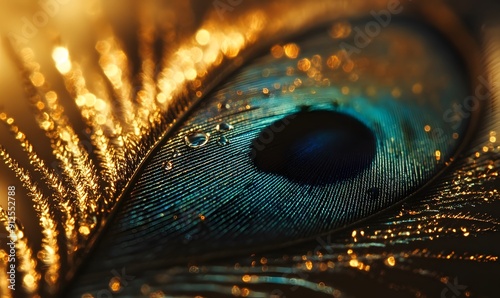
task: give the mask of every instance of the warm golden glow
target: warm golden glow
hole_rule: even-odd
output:
[[[112,292],[119,292],[121,288],[120,280],[117,278],[113,277],[110,281],[109,284],[109,288],[110,288]]]
[[[22,232],[16,224],[13,232],[9,228],[7,212],[0,206],[0,222],[4,226],[3,230],[11,234],[13,233],[15,238],[15,247],[17,259],[17,271],[23,274],[22,285],[26,292],[32,294],[36,294],[38,290],[38,281],[40,280],[40,276],[36,269],[37,262],[33,255],[32,251],[28,244],[26,237],[24,237]],[[16,166],[18,174],[20,172],[17,166],[0,145],[0,156],[5,160],[13,162],[9,165]],[[27,278],[23,277],[31,276]]]
[[[203,46],[207,45],[210,41],[210,32],[204,29],[200,29],[196,34],[196,36],[195,38],[198,43]]]
[[[332,38],[339,39],[346,38],[350,35],[351,31],[351,27],[350,23],[346,22],[336,22],[331,28],[329,32],[329,33]]]
[[[412,92],[415,94],[421,94],[423,89],[423,88],[422,84],[418,83],[415,83],[412,87]]]
[[[84,235],[85,236],[86,236],[90,234],[90,230],[88,226],[80,226],[78,230],[80,234]]]
[[[284,52],[284,50],[282,46],[278,45],[274,45],[271,49],[271,54],[276,58],[281,58],[283,56]]]
[[[354,259],[353,259],[349,261],[349,265],[352,267],[358,267],[359,265],[359,264],[358,260]]]
[[[401,90],[399,88],[395,88],[391,91],[391,95],[395,98],[399,98],[401,95]]]
[[[307,270],[312,270],[313,266],[313,263],[310,261],[306,261],[305,264]]]
[[[231,293],[233,296],[237,296],[236,297],[241,295],[241,290],[238,286],[234,285],[231,289]]]
[[[441,154],[440,150],[436,150],[435,153],[435,157],[438,162],[441,158]]]
[[[69,52],[67,48],[61,47],[57,47],[53,50],[52,57],[55,62],[56,66],[56,67],[62,74],[66,74],[70,71],[72,66],[70,61],[69,58]]]
[[[360,4],[356,2],[325,1],[320,5],[293,3],[287,10],[280,6],[278,16],[274,10],[236,8],[224,21],[218,15],[201,20],[200,29],[191,28],[190,36],[171,34],[171,28],[180,27],[174,21],[162,20],[163,27],[159,28],[154,14],[141,8],[137,15],[138,72],[133,74],[130,66],[135,58],[130,58],[117,36],[103,20],[100,9],[92,10],[91,15],[99,19],[92,47],[99,60],[91,66],[82,58],[81,52],[68,42],[68,46],[53,45],[52,58],[67,90],[60,93],[59,84],[51,82],[49,74],[40,51],[24,46],[15,50],[25,89],[34,112],[36,123],[47,137],[51,152],[58,166],[52,167],[42,160],[12,117],[0,112],[0,121],[11,132],[11,140],[22,148],[30,165],[29,171],[20,167],[1,146],[0,157],[12,170],[28,191],[42,234],[41,249],[34,254],[23,230],[15,230],[20,280],[30,296],[37,297],[39,290],[56,293],[61,279],[67,272],[61,272],[61,260],[70,266],[106,218],[122,191],[121,187],[130,177],[149,148],[142,143],[152,133],[165,132],[174,121],[164,115],[177,115],[176,100],[197,100],[208,93],[214,70],[227,68],[231,70],[245,62],[242,54],[258,41],[279,37],[288,38],[281,33],[291,32],[324,17],[350,16]],[[371,262],[382,262],[390,267],[403,267],[409,256],[428,256],[446,259],[463,259],[469,261],[497,261],[497,255],[459,255],[455,253],[440,254],[422,250],[406,251],[396,256],[362,253],[370,242],[389,245],[399,236],[411,236],[415,239],[434,239],[446,232],[472,238],[475,232],[492,230],[484,220],[477,228],[448,229],[437,221],[454,215],[462,221],[475,220],[468,214],[451,215],[445,212],[428,212],[434,207],[428,203],[425,218],[417,223],[405,221],[405,216],[421,214],[423,210],[407,210],[395,217],[390,229],[352,230],[348,252],[315,254],[311,252],[281,260],[259,256],[251,264],[260,268],[244,268],[251,271],[239,271],[225,290],[236,296],[260,296],[258,292],[237,285],[243,281],[249,288],[260,278],[265,282],[278,277],[289,283],[292,278],[284,278],[292,267],[294,283],[338,297],[343,293],[327,286],[328,280],[310,282],[301,278],[302,273],[312,274],[317,269],[323,272],[354,268],[369,271]],[[322,57],[317,55],[296,61],[287,60],[290,66],[286,71],[291,83],[272,83],[265,88],[260,86],[254,91],[270,98],[276,94],[294,93],[289,96],[301,96],[301,86],[338,84],[341,94],[356,96],[364,92],[373,97],[384,91],[375,86],[363,86],[360,92],[349,83],[358,81],[361,68],[377,69],[365,61],[351,60],[345,51],[333,51]],[[274,58],[296,59],[300,53],[300,47],[294,43],[271,46],[270,51]],[[60,101],[72,99],[84,121],[85,133],[74,127]],[[356,28],[343,21],[330,26],[330,38],[339,39],[349,37]],[[469,187],[457,187],[457,191],[431,200],[454,201],[458,195],[473,195]],[[490,144],[480,145],[470,159],[485,157],[498,148]],[[335,73],[349,78],[349,82],[339,82],[322,74],[321,67],[327,67]],[[108,290],[116,294],[124,289],[119,278],[111,278]],[[168,295],[145,284],[143,294],[153,298]],[[416,95],[429,92],[420,82],[410,82],[411,92]],[[459,176],[476,181],[485,173],[469,170]],[[0,288],[5,288],[5,262],[0,261]],[[161,52],[161,62],[157,63],[157,40],[169,51]],[[403,86],[394,86],[391,95],[395,98],[402,97]],[[189,274],[201,273],[205,267],[189,266]],[[44,187],[43,192],[32,179],[35,171]],[[496,133],[492,131],[487,138],[490,143],[497,143]],[[492,201],[497,195],[496,191],[481,200]],[[442,153],[437,149],[432,157],[439,161]],[[302,80],[295,77],[300,71],[307,73]],[[0,222],[4,223],[5,212],[0,208]],[[238,111],[253,108],[248,104],[243,104]],[[493,163],[485,166],[495,176]],[[199,214],[197,220],[204,221],[208,215]],[[262,73],[265,78],[272,71],[270,67]],[[237,95],[247,95],[247,91],[235,90]],[[231,103],[221,103],[220,108],[229,107]],[[431,127],[425,124],[424,131],[431,132]],[[81,297],[89,298],[94,296],[88,292]],[[64,214],[56,221],[54,214]],[[50,32],[58,40],[60,34]],[[458,140],[458,132],[451,136]],[[498,70],[492,77],[499,78]],[[12,293],[1,293],[7,297]]]
[[[0,249],[0,289],[7,289],[9,285],[9,278],[7,272],[9,271],[8,266],[9,266],[8,257],[8,253],[6,252],[2,249]],[[1,290],[0,294],[0,298],[11,298],[12,296],[10,291]],[[0,217],[1,219],[1,214]]]
[[[45,77],[40,72],[36,72],[31,76],[31,80],[34,86],[38,87],[42,86],[45,82]]]
[[[300,49],[297,44],[293,43],[289,43],[291,44],[287,44],[282,48],[284,48],[284,52],[287,57],[293,59],[297,58],[298,54],[299,56]]]
[[[393,257],[395,256],[389,256],[386,260],[386,264],[391,267],[395,266],[396,262],[395,258]]]
[[[332,69],[336,69],[341,65],[341,61],[338,56],[334,55],[331,55],[327,60],[327,66]]]
[[[297,68],[302,71],[304,71],[304,72],[309,70],[311,66],[311,63],[309,59],[305,58],[300,60],[297,62]]]
[[[349,94],[350,91],[349,87],[345,86],[344,85],[341,89],[341,93],[345,95]]]

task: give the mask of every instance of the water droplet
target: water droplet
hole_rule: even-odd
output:
[[[172,155],[174,158],[180,156],[181,156],[181,154],[177,149],[173,149],[172,151]]]
[[[184,139],[187,146],[188,146],[192,148],[198,148],[203,146],[207,144],[210,136],[210,134],[202,132],[203,131],[195,131],[187,134]]]
[[[162,163],[162,168],[163,168],[167,171],[171,170],[173,168],[173,164],[172,161],[166,161]]]
[[[217,144],[219,144],[220,146],[224,146],[229,144],[231,142],[224,136],[222,136],[218,139]]]
[[[216,130],[219,132],[223,133],[233,129],[235,127],[230,124],[223,122],[218,124],[217,123]]]

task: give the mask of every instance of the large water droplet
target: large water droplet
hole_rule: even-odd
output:
[[[218,124],[217,124],[216,128],[217,132],[219,132],[223,133],[233,129],[235,127],[230,124],[223,122]]]
[[[324,185],[355,177],[370,165],[375,157],[376,149],[376,141],[372,131],[359,121],[351,116],[333,111],[307,111],[288,116],[263,129],[252,145],[252,155],[253,161],[257,168],[265,172],[272,173],[284,176],[295,182],[313,185]]]
[[[184,137],[186,145],[192,148],[198,148],[203,146],[207,144],[210,136],[210,134],[202,132],[203,131],[195,131],[189,133]]]

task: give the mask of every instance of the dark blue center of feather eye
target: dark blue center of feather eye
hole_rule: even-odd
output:
[[[330,111],[319,110],[319,111],[302,112],[280,119],[261,131],[259,135],[252,143],[252,157],[254,164],[259,170],[284,176],[295,182],[313,185],[324,185],[355,177],[370,165],[375,157],[376,149],[376,139],[371,130],[358,120],[346,114]]]

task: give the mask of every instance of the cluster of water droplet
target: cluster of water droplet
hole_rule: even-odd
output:
[[[173,169],[174,165],[172,160],[170,159],[165,161],[164,161],[161,166],[165,171],[169,171]],[[173,149],[172,152],[172,158],[175,158],[181,155],[181,154],[177,149]]]
[[[185,135],[184,140],[186,145],[191,148],[199,148],[206,145],[210,138],[210,133],[207,133],[200,130],[196,130],[189,133]],[[228,139],[225,134],[226,133],[234,128],[231,124],[224,122],[220,122],[222,123],[217,124],[215,128],[216,131],[219,135],[217,142],[218,145],[224,146],[230,143]]]
[[[188,133],[184,136],[184,142],[187,147],[196,149],[205,146],[210,141],[211,134],[200,130],[195,130]],[[230,142],[229,138],[225,134],[234,128],[234,126],[230,124],[225,122],[220,123],[215,126],[216,133],[220,136],[217,140],[217,144],[221,146],[227,146]],[[171,159],[163,162],[161,166],[165,171],[170,171],[174,166],[173,162]],[[172,157],[174,158],[181,155],[179,151],[174,148],[172,152]]]
[[[229,140],[224,134],[233,129],[234,127],[230,124],[223,122],[222,122],[218,124],[217,123],[216,130],[220,135],[217,141],[217,144],[221,146],[224,146],[229,144],[230,142]]]

